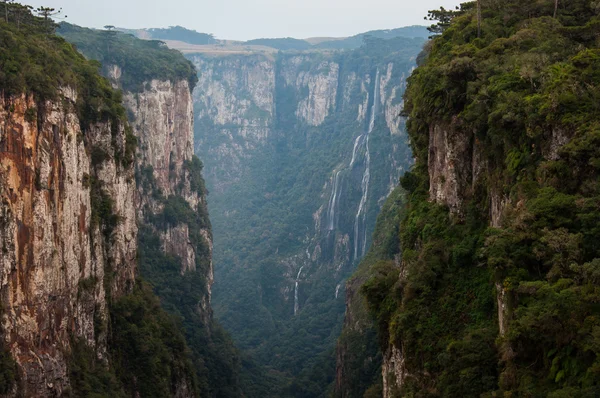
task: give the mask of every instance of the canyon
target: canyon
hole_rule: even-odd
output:
[[[316,358],[332,352],[344,315],[344,282],[370,247],[375,220],[384,202],[412,161],[401,113],[405,86],[423,42],[419,39],[398,37],[390,40],[373,39],[357,50],[335,53],[311,52],[238,55],[186,54],[198,71],[199,81],[193,95],[196,131],[196,153],[204,162],[215,243],[215,270],[214,307],[217,316],[242,349],[252,353],[257,362],[290,375],[306,372],[317,365]]]
[[[429,11],[429,33],[420,26],[370,32],[346,38],[297,40],[289,38],[225,41],[177,26],[163,29],[88,29],[39,17],[20,4],[6,2],[0,28],[0,395],[8,397],[103,396],[120,397],[353,397],[521,396],[586,397],[600,394],[600,246],[600,169],[598,5],[587,0],[568,2],[465,2],[455,9]]]

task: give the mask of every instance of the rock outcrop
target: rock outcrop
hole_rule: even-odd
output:
[[[98,325],[107,324],[107,296],[118,297],[130,291],[135,277],[137,241],[134,174],[132,165],[126,165],[119,160],[126,147],[125,125],[102,122],[87,126],[84,133],[75,106],[78,91],[64,87],[58,101],[39,102],[32,96],[0,97],[0,242],[2,249],[0,260],[0,292],[3,304],[2,327],[5,343],[19,366],[21,377],[19,393],[28,396],[50,397],[62,395],[69,387],[67,358],[72,341],[81,340],[94,349],[100,358],[105,358],[107,334],[98,331]]]
[[[127,92],[124,98],[124,104],[129,111],[131,125],[138,141],[137,169],[151,173],[151,184],[138,184],[139,193],[137,206],[139,218],[151,223],[150,219],[163,211],[164,203],[156,199],[157,195],[166,198],[177,196],[183,198],[194,212],[206,212],[206,197],[192,187],[190,172],[187,165],[192,162],[193,152],[193,105],[190,87],[186,79],[176,82],[153,80],[143,85],[145,90],[135,93]],[[208,291],[212,282],[212,266],[206,270],[197,270],[195,246],[198,242],[192,242],[189,232],[189,225],[183,223],[167,227],[159,233],[163,249],[167,253],[181,258],[182,273],[190,271],[205,272],[209,282]],[[205,227],[200,234],[206,241],[206,245],[212,247],[211,230]]]

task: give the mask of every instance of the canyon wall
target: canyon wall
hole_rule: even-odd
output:
[[[596,334],[600,293],[596,276],[599,268],[600,171],[597,99],[600,76],[595,72],[600,64],[596,41],[588,39],[586,27],[598,21],[588,2],[570,3],[552,13],[551,4],[510,1],[488,6],[478,32],[477,10],[470,4],[463,4],[451,18],[450,26],[438,25],[441,34],[430,41],[408,83],[405,98],[405,110],[415,165],[401,179],[405,204],[392,214],[382,213],[378,223],[397,245],[377,242],[363,263],[347,287],[355,291],[360,283],[360,298],[349,301],[345,328],[339,343],[337,397],[382,396],[386,398],[415,396],[592,396],[600,392],[597,369],[600,359],[600,350],[591,348],[600,341]],[[357,300],[374,322],[379,348],[376,353],[353,334],[357,327]],[[378,356],[381,361],[381,375],[365,374],[369,359]]]
[[[209,205],[215,238],[215,259],[218,284],[214,287],[217,315],[243,348],[258,349],[258,360],[293,373],[307,367],[311,357],[331,348],[340,329],[344,310],[344,281],[367,251],[377,215],[386,199],[412,161],[401,113],[404,88],[422,41],[409,39],[370,42],[360,50],[341,53],[293,53],[214,56],[203,54],[186,55],[197,67],[199,81],[194,93],[196,128],[196,153],[204,160],[207,185],[212,195]],[[297,346],[308,336],[317,341],[303,354],[298,354]],[[324,322],[320,330],[306,330],[306,322]],[[293,335],[307,331],[305,338],[295,339]],[[284,322],[285,327],[277,328],[277,322]]]
[[[113,121],[97,122],[81,128],[82,123],[75,109],[78,91],[65,86],[56,101],[36,101],[34,96],[4,96],[0,101],[0,192],[2,206],[0,216],[0,238],[2,253],[0,259],[2,310],[2,329],[6,345],[19,366],[22,379],[17,391],[25,396],[55,396],[63,394],[69,386],[67,357],[73,340],[81,340],[95,349],[99,357],[106,361],[106,325],[108,321],[107,297],[114,299],[130,292],[134,282],[136,266],[137,234],[134,173],[131,161],[125,161],[126,135],[123,123]]]
[[[180,197],[185,201],[194,214],[201,214],[207,220],[196,233],[200,236],[190,236],[191,226],[184,219],[155,230],[159,236],[163,253],[178,257],[181,262],[181,273],[192,272],[202,273],[207,282],[205,289],[207,294],[202,301],[202,306],[210,319],[210,292],[213,281],[212,252],[212,238],[206,205],[206,193],[201,190],[192,176],[193,152],[193,106],[190,86],[187,80],[171,81],[152,80],[144,83],[142,92],[125,92],[124,103],[129,112],[130,123],[138,140],[137,166],[139,183],[136,207],[139,219],[151,225],[156,224],[155,217],[163,212],[165,205],[164,201],[171,197]],[[204,240],[203,245],[209,249],[204,258],[197,258],[197,243],[191,238]],[[112,67],[113,76],[118,83],[119,67]],[[200,270],[197,264],[202,264]]]
[[[141,40],[130,35],[91,30],[63,23],[59,31],[85,55],[101,62],[102,72],[110,81],[114,87],[122,90],[124,104],[132,131],[137,138],[136,172],[137,194],[135,205],[138,219],[138,260],[140,277],[151,285],[153,292],[159,297],[162,308],[182,320],[182,327],[195,377],[197,393],[202,396],[237,396],[241,394],[238,377],[239,363],[237,352],[228,336],[213,319],[211,303],[213,276],[213,240],[207,205],[207,194],[203,174],[203,163],[194,153],[194,116],[191,90],[195,87],[197,80],[195,67],[178,51],[169,49],[161,42]]]
[[[0,393],[9,396],[85,396],[89,393],[147,395],[152,388],[157,395],[187,397],[220,393],[224,389],[236,389],[235,369],[223,370],[233,362],[222,358],[211,337],[212,238],[207,210],[201,161],[193,155],[193,118],[191,88],[195,83],[193,66],[178,53],[131,37],[108,37],[101,32],[66,25],[62,32],[80,40],[77,49],[104,62],[101,70],[109,80],[100,77],[96,63],[90,63],[69,44],[35,25],[24,33],[18,26],[6,25],[15,40],[2,43],[2,65],[21,59],[24,49],[34,49],[44,56],[26,58],[8,81],[0,80],[0,247],[0,286],[3,348],[0,354]],[[131,44],[118,66],[97,51]],[[164,310],[175,311],[186,320],[185,335],[178,322]],[[219,347],[231,349],[228,339],[218,335]],[[145,356],[142,341],[157,351]],[[171,72],[158,65],[166,59]],[[142,71],[138,57],[143,57],[145,67]],[[164,292],[175,292],[176,299]]]

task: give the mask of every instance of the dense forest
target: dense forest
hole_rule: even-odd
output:
[[[88,58],[100,62],[104,68],[104,74],[108,74],[107,68],[115,65],[121,68],[122,74],[119,78],[119,85],[125,91],[136,92],[144,89],[144,84],[153,79],[168,80],[174,81],[187,79],[191,88],[195,86],[197,79],[195,68],[178,51],[169,49],[164,43],[158,40],[141,40],[130,34],[125,34],[112,28],[104,30],[97,30],[85,28],[63,22],[59,25],[58,34],[64,37]]]
[[[159,40],[174,40],[186,42],[186,43],[202,45],[209,44],[215,44],[217,41],[212,34],[202,33],[193,30],[187,29],[181,26],[174,26],[167,28],[157,28],[147,29],[146,31],[151,35],[152,39]]]
[[[396,376],[387,374],[387,396],[523,396],[590,397],[600,394],[600,307],[600,261],[600,177],[600,107],[600,21],[598,3],[585,0],[563,1],[487,1],[464,3],[458,10],[434,10],[430,15],[441,22],[430,30],[436,35],[427,46],[407,87],[405,111],[416,165],[400,180],[407,196],[403,218],[393,226],[402,254],[399,261],[375,264],[361,290],[377,324],[381,352],[397,352],[403,363],[384,358],[384,364],[394,367]]]
[[[380,39],[387,40],[400,38],[421,39],[427,38],[429,34],[428,30],[423,26],[411,26],[401,28],[386,30],[375,30],[345,38],[329,39],[326,38],[319,42],[312,44],[307,40],[293,39],[295,38],[258,39],[250,40],[243,43],[249,45],[261,45],[275,48],[282,51],[293,50],[301,51],[306,50],[336,50],[340,51],[345,50],[355,50],[364,45],[366,39]]]

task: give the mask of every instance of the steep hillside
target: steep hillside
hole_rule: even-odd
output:
[[[525,2],[509,1],[483,2],[480,38],[474,3],[463,4],[461,11],[451,14],[452,24],[440,26],[444,33],[432,41],[422,64],[411,76],[405,99],[409,133],[417,164],[401,179],[408,196],[405,214],[396,234],[402,250],[401,261],[374,269],[361,290],[378,325],[380,349],[383,354],[383,397],[416,396],[527,396],[582,397],[599,395],[599,283],[600,157],[599,112],[600,54],[598,4],[583,0],[556,3],[552,1]],[[338,367],[347,367],[342,357]]]
[[[336,349],[336,370],[334,396],[339,397],[373,397],[382,395],[381,371],[382,367],[382,358],[376,326],[360,291],[363,284],[375,275],[386,275],[389,268],[396,267],[400,259],[400,245],[398,240],[399,226],[405,212],[405,192],[401,187],[397,187],[389,196],[378,216],[373,236],[373,243],[368,253],[359,265],[356,271],[346,283],[346,309],[343,328]]]
[[[134,170],[136,140],[127,122],[121,94],[98,74],[96,65],[88,62],[69,44],[54,34],[54,23],[34,17],[18,3],[7,7],[10,22],[0,21],[0,243],[2,250],[0,261],[2,316],[1,334],[3,347],[0,364],[0,394],[8,396],[42,397],[61,396],[88,396],[91,392],[116,396],[195,396],[196,383],[184,340],[173,319],[158,307],[154,296],[136,277],[137,235]]]
[[[115,86],[124,89],[123,102],[128,111],[129,121],[139,142],[136,163],[137,196],[136,207],[140,223],[139,244],[140,274],[151,283],[164,308],[181,319],[191,351],[201,396],[237,397],[241,395],[238,378],[239,360],[230,340],[212,319],[211,288],[213,283],[212,234],[206,203],[207,192],[202,174],[202,163],[193,153],[193,108],[191,91],[197,80],[195,69],[179,52],[169,49],[157,42],[145,41],[116,32],[98,31],[62,24],[60,33],[75,44],[83,53],[102,62],[104,72]]]
[[[188,55],[199,71],[199,82],[194,92],[196,122],[197,152],[205,162],[205,173],[211,196],[209,204],[214,229],[216,276],[214,303],[219,318],[241,346],[262,364],[278,371],[284,383],[294,375],[305,375],[306,382],[290,385],[291,391],[304,390],[311,396],[323,394],[326,385],[333,381],[334,363],[333,347],[341,326],[344,309],[343,282],[368,249],[377,213],[401,174],[411,163],[401,111],[405,80],[410,74],[423,41],[403,38],[388,41],[372,40],[360,50],[328,55],[316,53],[211,57],[204,55]],[[328,370],[320,372],[320,380],[312,380],[307,374],[314,366],[324,366],[320,354],[327,355]]]

